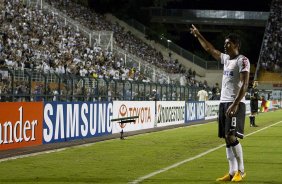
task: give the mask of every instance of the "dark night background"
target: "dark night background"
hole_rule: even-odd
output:
[[[246,0],[226,1],[220,0],[89,0],[88,5],[100,13],[111,13],[124,20],[133,18],[155,31],[160,35],[162,34],[166,37],[182,47],[207,60],[213,60],[200,46],[198,42],[190,34],[188,30],[189,25],[178,25],[159,23],[151,23],[149,15],[144,9],[147,7],[161,7],[169,9],[190,9],[213,10],[228,10],[251,11],[269,11],[271,0],[248,1]],[[223,47],[224,37],[231,32],[236,32],[241,36],[242,42],[242,48],[241,53],[245,55],[249,58],[251,63],[256,64],[258,60],[259,54],[265,27],[239,26],[207,26],[201,31],[201,26],[197,27],[207,39],[219,50],[223,51]]]

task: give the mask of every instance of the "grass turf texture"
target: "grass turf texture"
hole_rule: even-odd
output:
[[[195,126],[172,129],[163,131],[128,137],[123,141],[117,139],[96,143],[88,146],[74,147],[63,151],[8,161],[0,162],[0,183],[70,183],[128,183],[138,178],[174,164],[218,146],[225,142],[221,139],[217,138],[217,123],[213,122],[199,126]],[[282,169],[282,122],[278,124],[249,136],[240,141],[243,145],[245,165],[247,176],[245,180],[240,183],[249,184],[275,184],[282,183],[282,177],[281,173]],[[217,183],[215,179],[225,174],[228,170],[228,165],[225,154],[225,148],[224,146],[202,157],[146,179],[141,183],[191,183],[200,184]],[[246,119],[245,132],[246,135],[282,120],[282,110],[260,114],[255,118],[259,127],[250,129],[248,116]]]

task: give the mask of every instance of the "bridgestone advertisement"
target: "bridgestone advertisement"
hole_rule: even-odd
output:
[[[184,123],[185,115],[185,102],[183,101],[158,101],[157,104],[157,111],[156,115],[157,119],[157,127],[159,127],[171,125],[182,124]]]

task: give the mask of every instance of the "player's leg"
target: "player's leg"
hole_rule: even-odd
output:
[[[238,169],[238,163],[236,158],[230,145],[226,141],[226,155],[228,162],[229,166],[229,170],[228,173],[226,173],[223,177],[219,178],[218,177],[216,181],[231,181],[234,175],[237,173]]]
[[[239,141],[235,135],[235,130],[231,130],[227,136],[226,135],[226,140],[230,146],[230,151],[229,155],[232,155],[233,153],[233,159],[234,159],[236,164],[233,163],[233,169],[235,170],[235,174],[233,170],[233,174],[234,173],[231,181],[241,181],[245,176],[243,155],[243,151],[241,143]],[[237,168],[236,166],[237,163]]]
[[[227,174],[226,174],[222,177],[216,179],[216,181],[231,181],[233,177],[237,171],[238,170],[238,166],[237,161],[233,152],[229,144],[229,142],[227,142],[225,137],[226,121],[225,113],[227,109],[227,103],[221,103],[219,107],[219,111],[218,126],[218,136],[221,138],[225,138],[226,146],[226,155],[229,165],[229,170]]]
[[[253,127],[255,122],[255,105],[253,101],[252,100],[250,104],[251,110],[251,114],[249,115],[250,123],[250,127]]]
[[[254,117],[252,113],[249,115],[250,123],[250,127],[253,127],[253,124],[254,120],[253,122],[254,118]]]
[[[238,170],[238,163],[233,151],[231,145],[228,143],[226,143],[226,154],[229,165],[229,174],[231,179],[229,180],[233,179],[232,178]]]
[[[245,113],[245,112],[245,104],[240,102],[238,111],[235,117],[227,118],[227,122],[226,123],[230,124],[230,128],[226,135],[226,140],[230,145],[232,151],[237,161],[238,167],[238,172],[233,176],[232,181],[241,181],[246,174],[245,173],[244,165],[243,152],[242,146],[238,139],[239,138],[243,138],[244,134]]]
[[[253,126],[256,127],[257,127],[256,122],[255,123],[256,116],[258,113],[258,102],[257,100],[254,104],[254,107],[252,112],[253,118]]]
[[[253,127],[258,127],[256,124],[255,120],[256,118],[256,112],[253,116]]]

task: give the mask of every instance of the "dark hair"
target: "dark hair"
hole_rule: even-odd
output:
[[[241,42],[240,37],[238,34],[234,33],[231,33],[224,38],[227,39],[228,39],[233,43],[237,45],[238,45],[239,50],[241,46]]]

